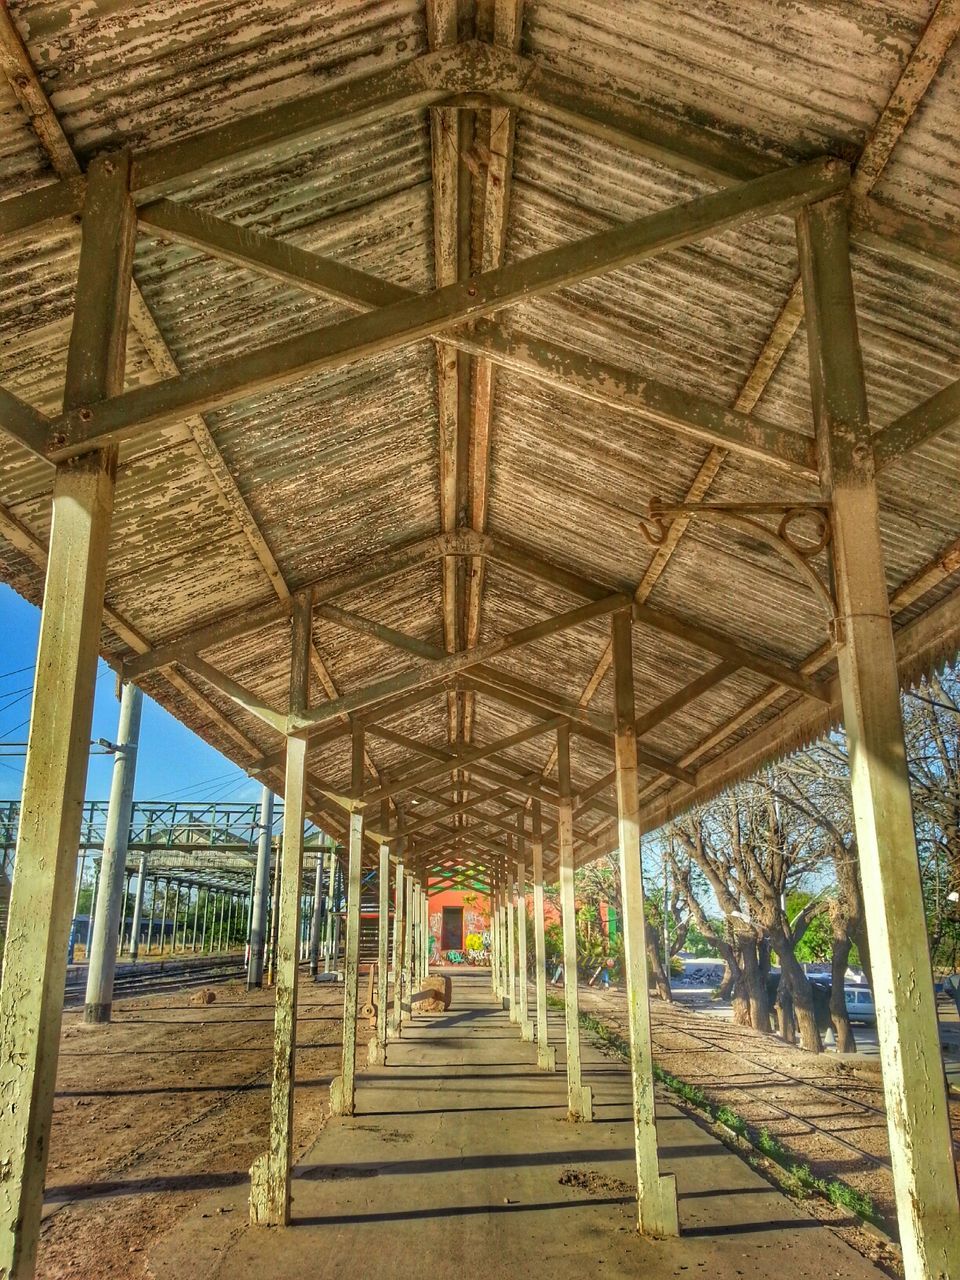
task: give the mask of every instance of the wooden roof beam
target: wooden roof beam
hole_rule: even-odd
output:
[[[455,755],[449,759],[433,763],[419,770],[412,777],[396,779],[392,777],[375,791],[366,793],[361,797],[364,807],[373,808],[384,800],[408,789],[412,786],[419,786],[454,771],[467,768],[477,762],[535,738],[557,727],[559,719],[540,722],[489,744],[457,749]]]
[[[793,212],[807,203],[843,191],[849,178],[845,165],[833,159],[790,168],[593,235],[408,300],[217,361],[205,367],[68,412],[54,421],[52,457],[57,460],[136,436],[146,429],[162,426],[194,413],[220,408],[260,391],[286,385],[317,372],[407,345],[455,324],[699,240],[747,221]]]
[[[483,193],[482,220],[479,232],[481,271],[488,271],[502,266],[512,182],[514,140],[517,112],[496,105],[477,125],[487,124],[482,182]],[[482,533],[487,523],[490,448],[495,390],[495,364],[481,355],[472,361],[468,448],[465,452],[462,487],[466,494],[460,522]],[[469,650],[479,642],[481,607],[486,566],[484,559],[476,558],[466,576],[464,594],[464,644]],[[521,39],[523,0],[495,0],[492,17],[492,42],[499,49],[516,54]],[[463,730],[465,740],[471,741],[476,701],[469,691],[463,699]]]
[[[618,592],[602,599],[540,621],[488,642],[469,652],[462,651],[447,655],[433,662],[409,669],[356,690],[291,717],[288,723],[288,732],[297,733],[309,730],[344,712],[356,711],[399,693],[433,684],[481,662],[623,608],[630,600]]]
[[[475,762],[471,767],[471,772],[487,778],[521,798],[532,798],[541,800],[545,804],[556,805],[558,798],[556,791],[549,789],[544,785],[537,785],[528,781],[529,770],[512,761],[496,757],[489,761]],[[453,749],[436,747],[382,726],[372,726],[368,733],[436,760],[453,759],[456,754]]]
[[[607,405],[688,437],[722,445],[802,479],[815,480],[817,473],[811,440],[802,435],[714,401],[590,357],[488,319],[435,335],[438,341],[480,358],[476,367],[502,366],[596,403]],[[183,203],[161,200],[140,210],[141,223],[160,234],[323,297],[333,297],[363,312],[417,296],[414,292],[249,228],[229,223]],[[482,485],[478,452],[487,453],[477,436],[471,446],[471,507],[469,525],[479,531],[485,523],[485,500],[477,486]]]

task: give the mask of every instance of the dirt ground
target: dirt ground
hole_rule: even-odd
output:
[[[196,988],[116,1001],[111,1025],[85,1027],[80,1009],[64,1015],[45,1210],[37,1273],[44,1280],[123,1280],[149,1276],[145,1246],[167,1232],[178,1216],[214,1188],[246,1181],[252,1160],[266,1148],[272,1056],[273,992],[248,992],[240,981],[210,985],[216,1001],[199,1005]],[[298,1014],[297,1083],[294,1128],[296,1152],[306,1149],[324,1125],[329,1081],[340,1069],[342,987],[301,981]]]
[[[80,1007],[65,1012],[38,1273],[42,1280],[125,1280],[150,1276],[146,1249],[214,1188],[246,1184],[250,1164],[266,1145],[272,1059],[273,991],[247,993],[242,981],[211,984],[215,1002],[202,1005],[196,985],[116,1001],[110,1026],[85,1027]],[[893,1222],[894,1210],[879,1067],[876,1059],[843,1059],[831,1054],[815,1056],[711,1016],[653,1002],[653,1054],[660,1065],[739,1114],[755,1128],[765,1128],[818,1176],[836,1176],[870,1196],[879,1212]],[[295,1145],[298,1156],[308,1148],[325,1123],[330,1079],[339,1072],[342,987],[301,981],[299,1001]],[[581,1008],[625,1031],[623,996],[581,989]],[[960,1141],[960,1103],[951,1106],[956,1136]],[[368,1029],[362,1028],[358,1060],[364,1062]],[[226,1239],[243,1223],[218,1228],[217,1237]]]
[[[700,1087],[711,1102],[729,1107],[756,1130],[766,1129],[802,1164],[807,1164],[817,1177],[838,1178],[869,1197],[889,1227],[895,1231],[895,1210],[880,1065],[877,1058],[808,1053],[773,1037],[688,1008],[651,1002],[654,1061],[685,1082]],[[581,1008],[626,1033],[625,1001],[621,992],[601,993],[581,988]],[[960,1144],[960,1101],[950,1100],[955,1141]]]

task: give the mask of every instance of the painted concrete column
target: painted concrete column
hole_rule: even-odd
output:
[[[615,756],[622,909],[621,927],[624,943],[636,1155],[638,1182],[638,1221],[640,1230],[659,1236],[679,1235],[675,1177],[659,1174],[651,1038],[639,819],[639,798],[631,616],[623,610],[612,618],[614,681]]]
[[[398,1038],[402,1035],[403,1011],[403,971],[405,960],[405,876],[402,847],[399,847],[395,873],[394,924],[393,947],[393,1006],[390,1036]]]
[[[117,460],[116,448],[106,448],[58,465],[53,482],[52,517],[16,858],[16,872],[10,901],[0,1003],[0,1148],[4,1162],[0,1188],[0,1272],[12,1280],[28,1280],[34,1272],[56,1076],[76,854],[79,845]],[[67,361],[64,408],[69,411],[113,396],[122,390],[136,214],[129,193],[130,153],[95,158],[88,169],[72,330]]]
[[[524,862],[521,857],[516,864],[518,967],[518,1019],[522,1041],[532,1042],[534,1038],[534,1029],[529,1017],[528,994],[527,927],[527,916],[525,870]],[[518,843],[518,852],[522,852],[522,844]]]
[[[136,771],[136,760],[142,709],[142,692],[136,685],[126,684],[123,690],[104,841],[95,925],[89,957],[85,1001],[84,1022],[101,1023],[110,1021],[117,950],[116,945],[123,903],[127,851]]]
[[[330,1114],[344,1116],[353,1115],[355,1107],[356,1042],[359,987],[359,957],[362,880],[363,812],[362,809],[351,812],[349,826],[346,943],[344,974],[344,1000],[341,1075],[332,1081],[330,1091]],[[352,791],[355,796],[362,790],[364,773],[364,739],[362,730],[355,729],[353,739]]]
[[[831,503],[832,547],[838,611],[839,671],[849,755],[854,820],[865,902],[893,1178],[906,1280],[937,1280],[960,1273],[960,1206],[944,1080],[900,706],[899,683],[886,583],[869,421],[850,267],[846,203],[838,198],[805,208],[797,220],[815,428],[823,494]]]
[[[543,847],[540,802],[534,800],[532,814],[533,904],[535,945],[536,1019],[537,1064],[540,1069],[552,1072],[556,1069],[555,1050],[549,1043],[547,1007],[543,865]]]
[[[200,949],[202,954],[206,949],[206,942],[209,911],[209,889],[204,886],[204,903],[201,944]]]
[[[286,1225],[290,1218],[290,1195],[296,1038],[296,1009],[298,978],[298,949],[305,813],[307,738],[287,736],[282,843],[283,847],[278,923],[273,1073],[271,1095],[270,1142],[268,1152],[258,1157],[251,1168],[250,1221],[256,1225]],[[310,674],[311,603],[308,595],[293,598],[289,706],[290,715],[307,711]]]
[[[143,909],[145,882],[147,866],[147,855],[142,853],[139,860],[137,878],[137,889],[134,902],[129,951],[130,959],[134,961],[138,958],[139,946],[139,938]]]
[[[376,1036],[371,1039],[368,1054],[370,1065],[385,1065],[388,1021],[389,937],[389,899],[390,845],[384,839],[379,847],[378,890],[378,956],[377,979],[377,1015]],[[381,817],[381,830],[385,835],[389,829],[389,808],[385,803]]]
[[[200,896],[200,886],[195,886],[196,892],[193,904],[193,917],[191,947],[191,951],[195,953],[197,950],[197,939]]]
[[[557,746],[559,785],[558,828],[559,846],[559,873],[563,939],[565,1022],[567,1061],[568,1115],[571,1120],[592,1121],[592,1097],[590,1088],[582,1083],[579,1013],[575,903],[573,829],[569,750],[569,728],[564,724],[557,729]]]

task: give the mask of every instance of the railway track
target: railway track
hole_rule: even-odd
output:
[[[851,1154],[867,1165],[888,1175],[891,1167],[888,1153],[875,1150],[868,1135],[876,1135],[886,1147],[886,1114],[884,1108],[864,1099],[853,1099],[841,1089],[813,1082],[755,1057],[732,1028],[717,1026],[716,1035],[691,1029],[687,1019],[671,1019],[662,1012],[652,1030],[654,1056],[676,1075],[705,1089],[716,1100],[742,1115],[755,1128],[768,1127],[780,1141],[796,1144],[799,1158],[808,1158],[804,1140],[815,1139],[843,1149],[847,1160]],[[732,1056],[751,1069],[747,1079],[743,1072],[730,1071],[730,1063],[718,1069],[713,1080],[683,1074],[682,1057],[692,1052]],[[619,993],[590,991],[598,1010],[620,1030],[625,1030],[624,997]],[[776,1099],[767,1095],[769,1087],[789,1090],[792,1097]],[[872,1092],[875,1087],[858,1082],[850,1088]],[[831,1120],[848,1127],[846,1133],[838,1131]],[[809,1107],[819,1106],[822,1114],[810,1115]],[[846,1134],[858,1133],[859,1142]],[[824,1103],[833,1109],[824,1115]],[[686,1043],[678,1045],[676,1039],[683,1037]]]
[[[145,995],[156,995],[244,977],[245,969],[242,953],[228,953],[223,955],[152,961],[117,965],[114,987],[114,999]],[[72,1008],[84,1002],[87,972],[86,966],[75,965],[68,968],[65,991],[65,1008]]]

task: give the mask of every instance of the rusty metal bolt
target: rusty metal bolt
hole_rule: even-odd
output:
[[[80,419],[85,422],[89,422],[92,418],[93,414],[91,408],[82,408],[79,412]]]

